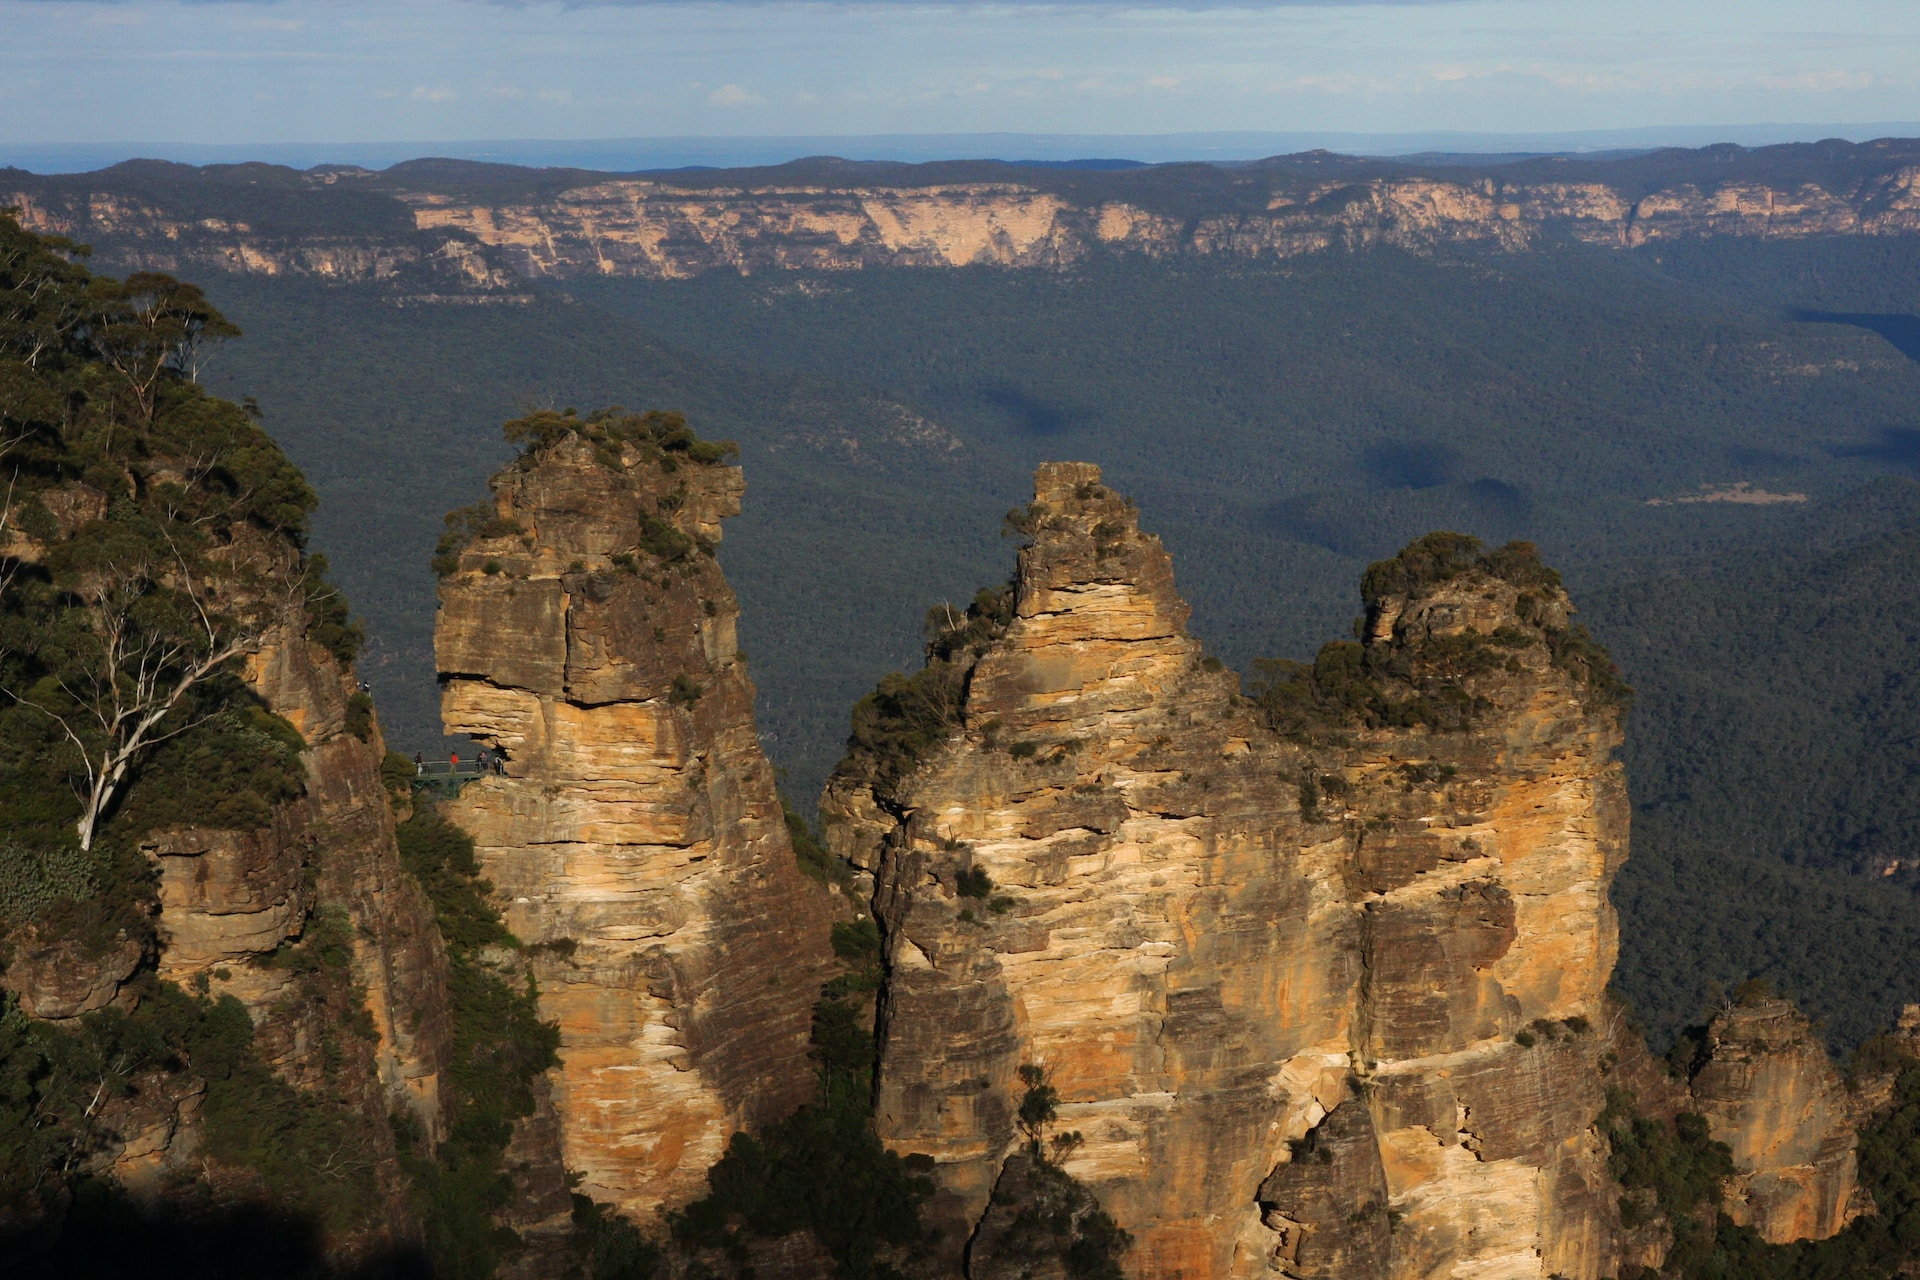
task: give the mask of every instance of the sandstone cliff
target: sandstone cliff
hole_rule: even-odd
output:
[[[258,216],[205,216],[223,206],[224,174],[148,164],[61,179],[10,174],[0,195],[34,229],[87,239],[131,265],[170,271],[190,265],[244,274],[387,283],[417,302],[526,301],[515,281],[604,276],[672,279],[705,273],[992,265],[1057,271],[1105,254],[1228,255],[1272,259],[1385,244],[1418,251],[1464,243],[1513,252],[1560,239],[1623,248],[1705,236],[1780,239],[1920,233],[1920,153],[1907,141],[1666,153],[1616,162],[1539,162],[1474,170],[1307,154],[1236,169],[1231,179],[1194,168],[1180,180],[1156,170],[1049,180],[1010,166],[983,163],[926,167],[923,179],[900,166],[798,165],[708,179],[572,174],[570,182],[531,172],[518,189],[494,180],[464,193],[444,162],[414,182],[406,165],[388,175],[336,168],[285,175]]]
[[[378,768],[385,750],[369,706],[360,705],[351,666],[312,636],[316,619],[299,585],[305,566],[297,549],[273,534],[242,528],[213,552],[215,582],[227,580],[224,607],[252,612],[261,621],[240,675],[247,691],[297,734],[298,792],[247,827],[223,826],[218,818],[164,825],[138,837],[156,888],[150,939],[128,936],[104,953],[84,938],[49,935],[31,926],[10,940],[13,960],[0,979],[29,1017],[62,1022],[108,1006],[137,1010],[150,975],[213,998],[232,996],[247,1010],[260,1056],[288,1085],[347,1111],[352,1160],[369,1163],[377,1192],[371,1213],[351,1223],[332,1223],[326,1248],[337,1260],[371,1257],[413,1245],[420,1233],[402,1179],[389,1116],[406,1115],[430,1138],[442,1130],[441,1084],[449,1049],[446,963],[428,900],[399,866],[392,809]],[[99,1141],[87,1167],[111,1176],[144,1204],[176,1199],[198,1179],[218,1199],[258,1199],[261,1191],[246,1168],[225,1168],[202,1147],[202,1081],[190,1059],[105,1097],[99,1113]],[[74,481],[32,496],[45,519],[41,538],[16,533],[4,551],[18,565],[39,565],[60,557],[65,542],[108,510],[107,495]],[[156,799],[136,784],[129,803],[134,820]],[[192,812],[175,797],[157,797],[162,808]]]
[[[1716,1015],[1707,1030],[1708,1060],[1694,1073],[1690,1088],[1694,1109],[1707,1118],[1713,1139],[1728,1144],[1738,1173],[1727,1188],[1723,1210],[1737,1223],[1751,1226],[1769,1243],[1829,1237],[1846,1225],[1856,1184],[1855,1129],[1849,1113],[1851,1101],[1828,1054],[1804,1016],[1786,1000],[1763,998],[1740,1002]]]
[[[471,833],[514,933],[529,945],[543,1015],[559,1022],[562,1064],[550,1074],[563,1167],[581,1175],[580,1191],[641,1218],[694,1197],[732,1132],[774,1120],[810,1097],[809,1014],[832,963],[827,934],[836,910],[831,895],[800,872],[752,715],[753,688],[735,638],[737,603],[712,555],[723,518],[739,510],[741,473],[669,420],[605,415],[581,421],[552,413],[528,452],[494,479],[492,511],[446,567],[436,639],[448,731],[470,734],[503,755],[504,773],[472,783],[446,812]]]
[[[873,873],[891,967],[881,1009],[877,1123],[888,1141],[937,1159],[944,1255],[956,1260],[1015,1147],[1016,1068],[1041,1065],[1060,1092],[1059,1125],[1082,1135],[1063,1163],[1135,1238],[1129,1273],[1160,1278],[1266,1274],[1602,1276],[1615,1273],[1611,1188],[1593,1121],[1601,1106],[1596,1018],[1616,945],[1606,888],[1626,849],[1616,710],[1569,636],[1565,594],[1524,550],[1454,564],[1451,544],[1371,583],[1365,644],[1330,649],[1332,669],[1275,687],[1258,707],[1188,634],[1166,553],[1089,465],[1043,466],[1004,621],[980,601],[965,639],[935,643],[957,697],[944,739],[907,756],[857,744],[822,804],[834,847]],[[1329,1167],[1295,1170],[1303,1151]]]

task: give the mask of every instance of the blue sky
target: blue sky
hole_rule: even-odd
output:
[[[204,143],[988,132],[1143,134],[1216,130],[1529,132],[1765,122],[1920,121],[1920,4],[1913,0],[1443,0],[1427,3],[1213,5],[844,2],[504,3],[446,0],[228,2],[0,0],[0,144],[161,140]]]

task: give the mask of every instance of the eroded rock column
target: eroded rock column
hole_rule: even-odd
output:
[[[736,601],[712,555],[723,517],[736,513],[744,486],[738,469],[696,457],[681,439],[663,448],[639,429],[628,439],[616,423],[548,440],[493,479],[497,519],[480,529],[443,582],[436,642],[447,731],[470,734],[503,756],[505,773],[470,784],[447,813],[472,834],[514,933],[529,945],[543,1015],[559,1022],[562,1064],[551,1075],[565,1167],[583,1174],[581,1191],[639,1217],[695,1197],[733,1131],[773,1120],[811,1097],[810,1010],[829,965],[830,896],[797,869],[773,779],[753,727],[753,689],[735,638]]]

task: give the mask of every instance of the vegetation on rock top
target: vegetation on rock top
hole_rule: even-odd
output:
[[[1012,623],[1015,588],[1010,584],[997,590],[982,588],[961,613],[948,605],[935,605],[925,613],[925,666],[911,676],[895,673],[883,677],[874,690],[855,705],[846,751],[834,775],[839,778],[859,778],[881,797],[890,799],[913,769],[961,728],[968,680],[976,663]]]
[[[1311,664],[1283,659],[1256,659],[1249,691],[1270,726],[1283,737],[1309,744],[1335,743],[1355,728],[1423,728],[1444,733],[1468,730],[1492,705],[1475,687],[1481,678],[1519,670],[1513,651],[1544,643],[1552,663],[1575,680],[1589,709],[1626,707],[1632,694],[1603,648],[1578,624],[1561,624],[1564,598],[1558,573],[1545,565],[1532,543],[1513,542],[1491,551],[1471,536],[1441,531],[1420,538],[1389,559],[1371,564],[1363,577],[1361,593],[1368,614],[1355,625],[1363,634],[1391,601],[1396,605],[1462,579],[1496,580],[1517,589],[1515,621],[1484,636],[1473,631],[1409,640],[1397,633],[1385,642],[1343,640],[1326,643]]]

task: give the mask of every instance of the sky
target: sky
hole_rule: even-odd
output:
[[[1393,3],[1148,4],[1117,0],[1095,3],[695,0],[561,4],[439,0],[224,2],[161,0],[0,0],[0,146],[156,141],[228,145],[482,139],[571,139],[682,136],[1036,133],[1141,135],[1219,131],[1527,133],[1804,122],[1839,125],[1920,120],[1920,4],[1913,0],[1448,0]]]

